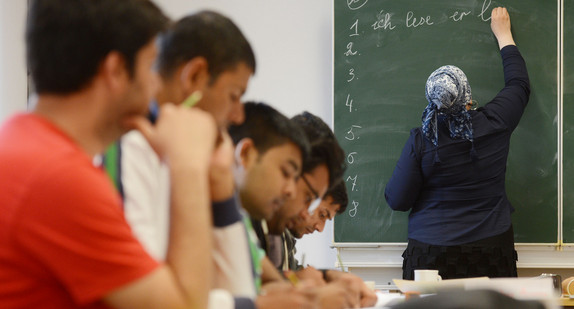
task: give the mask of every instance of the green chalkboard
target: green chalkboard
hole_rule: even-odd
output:
[[[574,243],[574,144],[574,55],[572,55],[572,48],[574,48],[574,19],[574,1],[564,1],[564,30],[563,39],[564,57],[563,74],[564,78],[563,103],[563,164],[564,168],[563,179],[563,203],[564,207],[563,216],[563,239],[565,243]]]
[[[514,38],[526,61],[530,76],[532,91],[529,105],[512,138],[507,171],[507,193],[516,210],[513,216],[516,243],[556,243],[558,226],[557,152],[558,148],[557,119],[558,1],[524,0],[495,1],[485,0],[335,0],[334,5],[334,122],[335,134],[347,153],[348,170],[345,178],[350,195],[350,203],[346,212],[335,219],[334,236],[335,242],[406,242],[408,213],[394,212],[388,206],[384,198],[384,188],[391,175],[411,128],[420,126],[422,112],[427,103],[424,96],[424,87],[428,75],[441,65],[452,64],[464,69],[472,88],[473,98],[481,104],[488,102],[504,86],[502,65],[497,43],[491,32],[489,19],[492,8],[504,5],[510,13]]]

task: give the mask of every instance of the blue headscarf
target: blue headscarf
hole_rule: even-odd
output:
[[[473,140],[473,133],[471,117],[465,106],[471,102],[471,89],[466,76],[462,70],[455,66],[447,65],[439,68],[432,73],[427,80],[425,91],[426,98],[429,103],[425,109],[422,116],[422,131],[425,137],[433,143],[433,145],[438,146],[438,129],[437,129],[439,114],[441,121],[446,121],[449,129],[451,138],[468,140],[472,143],[471,156],[474,160],[476,157]],[[438,154],[436,160],[439,161]]]

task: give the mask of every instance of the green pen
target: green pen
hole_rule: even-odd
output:
[[[201,99],[202,97],[202,93],[198,90],[196,90],[183,101],[182,104],[185,107],[192,107],[198,103]]]

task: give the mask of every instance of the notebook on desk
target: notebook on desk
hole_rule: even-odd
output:
[[[445,290],[460,289],[464,289],[466,284],[477,281],[489,282],[489,277],[478,277],[476,278],[454,279],[437,281],[433,282],[425,281],[418,281],[398,279],[393,279],[393,281],[397,287],[402,293],[413,292],[417,292],[421,294],[433,294]]]

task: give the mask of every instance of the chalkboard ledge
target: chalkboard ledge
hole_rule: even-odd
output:
[[[402,267],[402,253],[406,247],[406,243],[333,243],[331,247],[336,248],[341,258],[341,262],[345,268],[371,268],[376,267],[389,268]],[[559,247],[555,244],[533,244],[529,243],[525,244],[517,243],[515,247],[518,253],[519,259],[517,265],[518,268],[574,268],[574,244],[567,244]],[[335,267],[340,267],[338,260]]]

